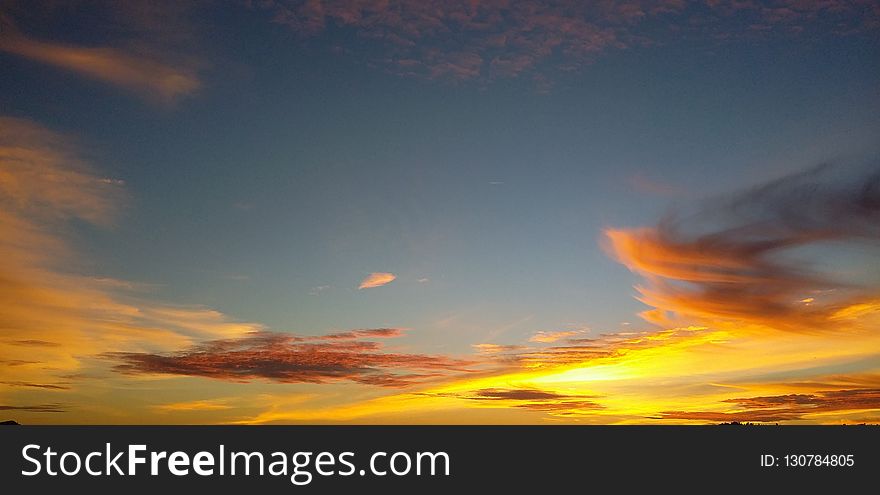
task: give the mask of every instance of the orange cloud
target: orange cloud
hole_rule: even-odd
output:
[[[725,412],[695,411],[671,411],[662,413],[661,417],[671,419],[685,419],[719,421],[760,422],[790,421],[800,419],[807,415],[835,412],[880,410],[880,389],[846,389],[848,390],[821,391],[811,394],[791,394],[772,396],[727,399],[722,402],[733,404],[744,410]]]
[[[156,422],[184,412],[189,421],[515,422],[574,421],[606,423],[738,421],[851,422],[877,418],[880,301],[873,286],[806,269],[787,258],[789,248],[813,247],[827,240],[876,248],[880,174],[845,175],[836,169],[820,170],[786,179],[714,204],[718,207],[688,220],[666,221],[652,229],[612,232],[608,245],[619,259],[645,278],[642,296],[669,325],[583,338],[571,332],[539,332],[533,344],[475,344],[476,356],[462,358],[402,351],[385,344],[405,332],[398,328],[362,328],[316,336],[271,332],[256,323],[237,322],[215,309],[164,304],[146,299],[139,284],[84,275],[80,259],[61,234],[72,220],[112,227],[125,200],[125,184],[96,172],[71,140],[27,121],[0,117],[0,329],[0,409],[26,421],[91,422]],[[377,287],[395,279],[392,273],[373,273],[361,286]],[[325,387],[338,387],[347,393],[324,393]]]
[[[38,40],[16,33],[7,33],[0,37],[0,50],[9,53],[67,70],[95,80],[123,88],[165,103],[170,103],[183,96],[191,94],[202,86],[193,63],[173,65],[150,54],[124,50],[116,47],[86,47]]]
[[[235,322],[220,312],[204,308],[171,306],[136,297],[131,290],[136,284],[78,274],[80,267],[79,258],[60,235],[69,220],[74,219],[102,226],[111,226],[125,198],[124,188],[116,181],[108,181],[81,158],[81,153],[70,139],[25,120],[0,117],[0,274],[0,327],[3,331],[0,341],[0,397],[11,407],[34,403],[28,400],[30,393],[76,394],[83,382],[82,371],[95,356],[108,352],[174,349],[204,339],[228,338],[261,330],[260,325]],[[34,413],[52,408],[26,408],[15,410]]]
[[[453,375],[411,392],[324,407],[297,405],[296,410],[271,409],[252,418],[253,422],[332,420],[366,422],[396,422],[400,411],[426,422],[532,422],[555,421],[598,423],[787,422],[822,423],[876,421],[880,404],[877,400],[880,309],[876,281],[857,282],[850,271],[825,272],[807,268],[790,256],[796,248],[823,248],[826,242],[859,246],[863,252],[876,249],[880,233],[880,171],[865,169],[819,168],[708,203],[709,207],[689,217],[665,220],[653,228],[609,232],[609,249],[617,258],[645,279],[640,298],[653,306],[650,321],[660,326],[587,338],[556,332],[537,333],[537,346],[483,343],[472,346],[480,354],[481,372]]]
[[[539,331],[529,339],[529,342],[542,343],[552,343],[562,339],[576,336],[584,332],[581,330],[577,330],[573,331],[563,331],[551,332]]]
[[[196,400],[191,401],[168,403],[154,406],[154,409],[164,412],[177,413],[195,411],[220,411],[233,408],[223,400]]]
[[[880,173],[874,170],[852,172],[835,167],[819,167],[757,188],[686,219],[667,219],[655,228],[606,231],[610,251],[623,264],[645,277],[646,284],[638,287],[642,301],[657,309],[644,314],[650,321],[663,324],[668,312],[692,317],[761,323],[778,329],[805,331],[836,327],[840,316],[857,308],[878,309],[878,288],[837,280],[833,275],[807,270],[802,260],[792,260],[789,256],[792,250],[841,244],[869,245],[880,237],[877,219],[880,214]],[[805,299],[806,294],[826,293],[821,301],[815,296]]]
[[[383,286],[388,284],[396,279],[396,275],[385,272],[375,272],[368,275],[360,284],[358,288],[360,289],[373,288]]]
[[[576,410],[591,410],[602,409],[602,405],[590,400],[594,397],[587,396],[566,394],[531,388],[505,389],[489,388],[463,393],[450,393],[438,395],[473,401],[478,401],[489,407],[510,408],[518,408],[542,411],[551,411],[555,413]]]
[[[345,332],[329,334],[320,336],[312,337],[316,340],[351,340],[361,338],[394,338],[403,335],[404,331],[398,328],[377,328],[375,329],[358,329]]]

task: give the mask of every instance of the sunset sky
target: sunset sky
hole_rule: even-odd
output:
[[[737,421],[784,423],[880,423],[880,2],[873,0],[458,1],[454,0],[57,2],[0,0],[0,418],[26,423],[482,423],[697,424]]]

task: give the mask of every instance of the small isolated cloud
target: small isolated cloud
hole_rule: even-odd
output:
[[[394,274],[385,272],[375,272],[368,275],[359,285],[358,289],[374,288],[386,285],[398,278]]]
[[[479,343],[471,345],[475,350],[481,354],[490,355],[495,355],[504,353],[520,351],[526,347],[518,345],[504,345],[488,343]]]
[[[319,286],[315,286],[310,289],[308,294],[311,296],[318,296],[323,292],[330,289],[332,287],[328,285],[321,285]]]
[[[567,338],[574,337],[585,332],[582,330],[575,330],[571,331],[563,331],[551,332],[539,331],[529,339],[529,342],[540,343],[552,343]]]
[[[351,340],[363,338],[394,338],[402,336],[405,330],[398,328],[375,328],[373,329],[360,329],[314,337],[308,340]]]

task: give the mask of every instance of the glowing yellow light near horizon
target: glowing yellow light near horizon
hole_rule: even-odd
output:
[[[619,380],[627,377],[631,374],[618,365],[598,365],[594,366],[573,368],[539,377],[533,379],[532,382],[538,384],[574,382],[589,382]]]

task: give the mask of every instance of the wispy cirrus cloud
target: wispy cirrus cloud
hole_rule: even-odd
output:
[[[598,410],[604,407],[591,400],[594,397],[574,394],[564,394],[540,389],[528,388],[503,389],[499,388],[488,388],[461,393],[436,393],[435,395],[477,402],[486,407],[515,408],[549,412],[555,414],[564,414],[569,411],[585,411]]]
[[[478,353],[486,355],[498,355],[506,353],[511,353],[523,350],[526,346],[514,344],[502,345],[503,344],[481,343],[476,344],[471,345]]]
[[[203,84],[199,73],[204,65],[197,57],[188,54],[194,44],[187,21],[193,2],[109,2],[99,1],[90,3],[74,2],[68,5],[49,5],[42,9],[29,8],[29,2],[13,1],[0,5],[0,51],[68,71],[83,77],[127,90],[145,98],[167,105],[198,91]],[[75,41],[45,39],[27,34],[51,20],[64,17],[75,23],[81,21],[83,14],[90,17],[89,31],[108,35],[108,41],[101,44],[85,44]]]
[[[572,330],[570,331],[557,331],[553,332],[543,331],[538,332],[529,338],[529,342],[540,343],[552,343],[567,338],[571,338],[584,333],[584,330]]]
[[[198,400],[160,404],[153,407],[157,410],[166,413],[174,413],[200,411],[221,411],[233,408],[226,400],[220,399],[210,399],[208,400]]]
[[[79,218],[92,223],[105,225],[111,222],[118,206],[123,199],[119,185],[95,174],[84,160],[70,139],[47,130],[38,125],[26,120],[0,116],[0,158],[3,166],[0,170],[0,197],[7,222],[21,223],[24,217],[48,220]]]
[[[78,374],[90,357],[106,352],[145,349],[176,349],[203,339],[221,338],[247,334],[262,329],[260,325],[233,321],[221,312],[207,308],[168,305],[146,299],[132,289],[139,285],[80,274],[81,260],[62,235],[73,220],[106,228],[118,221],[126,195],[123,185],[100,174],[84,159],[81,146],[69,137],[53,132],[27,120],[0,117],[0,274],[0,325],[3,329],[0,346],[3,362],[15,365],[4,367],[0,391],[2,399],[13,388],[16,400],[26,404],[29,392],[74,393],[83,380]],[[63,383],[57,381],[63,374],[72,377]]]
[[[375,272],[370,274],[360,282],[358,289],[364,289],[380,287],[389,284],[397,278],[393,273],[383,272]]]
[[[404,330],[399,328],[377,328],[375,329],[360,329],[344,332],[334,333],[312,337],[310,338],[317,340],[351,340],[363,338],[394,338],[404,335]]]
[[[67,406],[63,404],[53,403],[48,403],[44,404],[13,405],[4,405],[0,404],[0,411],[11,411],[37,413],[63,413],[68,411]]]
[[[11,387],[15,387],[36,388],[52,390],[67,390],[71,387],[65,385],[55,384],[33,383],[29,382],[15,381],[0,381],[0,385],[5,385]]]
[[[9,53],[67,70],[95,80],[123,88],[166,103],[170,103],[179,98],[193,93],[202,86],[194,66],[173,65],[157,58],[112,47],[86,47],[38,40],[21,35],[11,36],[0,36],[0,50]]]
[[[609,52],[664,43],[684,37],[705,39],[709,42],[801,35],[806,32],[821,32],[842,35],[866,32],[880,28],[880,9],[870,0],[813,2],[783,0],[768,4],[760,2],[676,0],[652,1],[639,0],[584,2],[575,0],[453,1],[423,0],[359,0],[344,2],[317,0],[275,0],[258,4],[270,12],[274,22],[287,26],[303,38],[330,37],[333,32],[355,33],[359,42],[353,43],[350,37],[333,38],[334,45],[369,60],[370,64],[399,75],[433,80],[490,82],[498,79],[529,78],[542,90],[552,85],[556,76],[581,70]]]

